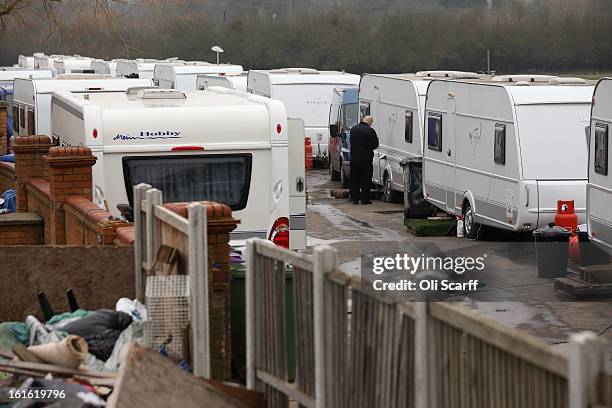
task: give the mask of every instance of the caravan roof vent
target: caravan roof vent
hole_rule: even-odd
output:
[[[101,74],[60,74],[58,75],[57,75],[56,79],[61,80],[68,80],[99,79],[108,79],[108,76]]]
[[[478,74],[473,72],[455,71],[438,70],[436,71],[420,71],[416,73],[416,76],[421,77],[439,78],[458,79],[478,79],[480,78]]]
[[[522,82],[537,83],[547,83],[556,76],[548,75],[502,75],[500,76],[496,76],[492,78],[492,81],[497,82],[519,82],[524,81]]]
[[[271,70],[270,72],[275,73],[299,74],[319,74],[319,70],[311,68],[306,68],[292,67],[290,68],[284,68],[275,70]]]
[[[550,79],[549,84],[552,85],[586,85],[587,83],[586,79],[575,77],[557,77]]]
[[[138,86],[136,87],[131,87],[126,90],[126,95],[138,95],[139,92],[144,90],[151,89],[157,89],[156,87],[152,86]]]
[[[177,90],[169,89],[144,89],[137,92],[137,97],[144,100],[161,99],[186,99],[186,94]]]
[[[530,86],[531,84],[531,82],[523,81],[517,81],[519,82],[515,82],[513,83],[517,86]]]

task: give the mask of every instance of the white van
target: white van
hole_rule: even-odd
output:
[[[612,251],[612,174],[609,168],[609,159],[611,150],[610,143],[610,131],[612,127],[612,78],[603,78],[596,85],[593,99],[590,124],[587,201],[588,234],[591,240],[599,244],[609,251]]]
[[[96,59],[92,61],[91,66],[93,73],[98,74],[105,75],[109,75],[112,77],[117,77],[117,60],[113,60],[107,61],[100,59]]]
[[[214,75],[208,74],[198,75],[196,81],[197,90],[204,90],[209,87],[214,86],[219,86],[246,92],[248,72],[244,71],[240,73],[227,73],[223,75]]]
[[[116,75],[118,77],[128,77],[139,78],[152,79],[154,75],[154,68],[156,64],[166,63],[170,64],[175,63],[181,63],[185,62],[176,58],[171,58],[163,60],[153,59],[144,59],[140,58],[132,60],[122,59],[117,60]]]
[[[241,222],[231,236],[233,246],[250,237],[267,238],[293,249],[305,249],[305,179],[303,143],[292,143],[287,141],[302,139],[303,127],[301,120],[288,119],[282,102],[214,86],[204,91],[181,92],[176,90],[150,89],[124,93],[91,95],[89,99],[67,92],[54,93],[52,112],[53,130],[63,145],[89,146],[98,159],[93,168],[94,200],[102,207],[106,202],[113,213],[118,214],[117,204],[132,204],[132,189],[135,184],[145,182],[163,191],[165,202],[179,201],[210,200],[227,203]]]
[[[86,57],[67,57],[69,58],[54,59],[54,68],[57,74],[57,75],[66,74],[90,74],[94,73],[91,66],[93,59]]]
[[[358,85],[360,80],[358,75],[335,71],[320,71],[308,68],[284,68],[271,70],[252,70],[248,72],[247,91],[260,95],[280,100],[284,102],[289,116],[303,119],[305,127],[305,137],[310,140],[313,146],[313,155],[315,159],[327,163],[329,131],[328,124],[332,92],[335,87],[343,85]]]
[[[16,79],[14,85],[13,112],[19,112],[14,121],[15,133],[19,135],[45,135],[52,136],[51,129],[51,101],[53,92],[59,90],[67,90],[83,94],[88,96],[94,93],[123,92],[131,87],[144,86],[152,86],[152,80],[142,79],[111,78],[92,74],[86,74],[76,75],[63,75],[50,79]]]
[[[159,64],[154,67],[154,83],[161,88],[174,89],[182,91],[190,91],[197,90],[196,80],[199,74],[214,74],[221,75],[229,73],[242,73],[243,69],[241,65],[218,64],[212,64],[204,62],[198,62],[196,63],[186,63],[182,65],[168,64]]]
[[[477,236],[480,224],[516,231],[529,231],[554,221],[557,200],[574,200],[579,222],[585,222],[587,169],[587,146],[584,129],[588,123],[593,86],[588,86],[584,80],[559,78],[543,79],[506,76],[488,81],[470,82],[433,80],[429,85],[425,109],[425,124],[423,170],[423,192],[427,201],[450,214],[464,216],[466,234],[470,239]]]

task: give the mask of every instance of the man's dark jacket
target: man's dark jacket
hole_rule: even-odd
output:
[[[351,160],[373,160],[373,151],[378,148],[379,144],[377,135],[374,129],[373,129],[364,122],[360,122],[351,129],[350,134],[350,148]]]

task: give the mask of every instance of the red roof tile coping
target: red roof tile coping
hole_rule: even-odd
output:
[[[34,145],[52,145],[51,141],[49,137],[45,135],[32,135],[30,136],[13,136],[11,145],[15,146]]]
[[[207,214],[207,219],[230,218],[232,214],[231,208],[225,204],[215,202],[207,201],[199,201],[205,207]],[[179,202],[177,203],[166,203],[162,205],[166,208],[170,210],[185,218],[188,218],[188,207],[191,202]]]
[[[125,227],[121,227],[116,229],[116,238],[121,242],[127,245],[132,245],[134,242],[134,238],[135,234],[133,226],[127,226]]]
[[[111,215],[109,212],[101,208],[90,200],[83,196],[77,195],[71,195],[64,198],[64,205],[68,206],[72,208],[76,211],[80,213],[89,221],[93,223],[97,223],[103,220],[107,220]]]
[[[79,146],[65,147],[66,146],[60,147],[54,146],[49,149],[48,157],[64,157],[87,156],[91,156],[92,154],[90,148],[86,147]]]

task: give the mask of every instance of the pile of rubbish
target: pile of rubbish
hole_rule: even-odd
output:
[[[70,312],[53,315],[45,301],[41,301],[43,313],[48,318],[44,323],[31,314],[22,322],[0,322],[0,407],[37,407],[41,406],[58,407],[97,407],[106,406],[106,399],[112,391],[124,349],[132,342],[144,343],[144,326],[147,316],[145,306],[137,300],[122,298],[117,303],[115,309],[104,309],[89,311],[72,306]],[[44,405],[40,405],[42,400],[48,400]]]

